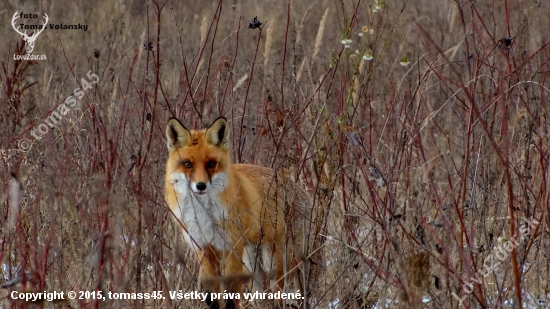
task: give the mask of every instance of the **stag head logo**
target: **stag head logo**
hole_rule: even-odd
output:
[[[49,19],[47,14],[44,14],[45,21],[41,28],[40,29],[36,29],[31,36],[27,35],[26,30],[23,32],[19,31],[20,26],[16,26],[16,19],[17,19],[19,15],[18,11],[15,11],[17,12],[13,15],[12,22],[12,26],[16,32],[20,34],[23,40],[27,43],[27,47],[26,48],[27,54],[31,54],[34,48],[34,45],[37,38],[42,31],[45,30]]]

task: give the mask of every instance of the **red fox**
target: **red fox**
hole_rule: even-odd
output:
[[[168,155],[165,183],[165,199],[183,231],[185,241],[196,253],[200,267],[199,282],[210,294],[221,292],[220,281],[227,292],[242,293],[242,283],[253,278],[248,290],[264,291],[266,282],[273,292],[283,288],[286,272],[291,272],[305,257],[303,246],[304,227],[312,221],[304,220],[310,203],[306,193],[295,185],[286,185],[287,181],[272,169],[250,164],[233,164],[230,157],[227,120],[222,117],[214,121],[208,129],[187,130],[177,118],[170,118],[166,130]],[[238,308],[240,295],[225,303],[228,308]],[[219,308],[220,304],[208,296],[206,301],[210,308]]]

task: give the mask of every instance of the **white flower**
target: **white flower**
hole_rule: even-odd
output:
[[[361,32],[359,33],[358,34],[359,37],[363,37],[364,34]]]
[[[348,49],[349,49],[351,44],[352,44],[353,41],[350,39],[343,39],[345,40],[341,40],[341,42],[347,50]]]
[[[350,39],[345,39],[340,42],[344,45],[351,45],[353,41]]]
[[[410,63],[406,55],[403,55],[403,56],[400,62],[400,65],[404,67],[408,66]]]
[[[367,52],[363,55],[362,59],[366,61],[369,61],[373,59],[372,53],[370,51],[368,52]]]

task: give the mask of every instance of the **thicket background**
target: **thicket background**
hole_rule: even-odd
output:
[[[11,290],[59,291],[98,290],[118,292],[164,291],[165,301],[70,301],[37,305],[79,308],[196,308],[199,302],[169,300],[168,290],[197,290],[195,256],[182,245],[163,197],[164,166],[166,155],[164,129],[169,116],[178,116],[190,129],[205,126],[220,115],[230,119],[233,160],[286,169],[296,176],[314,198],[315,207],[327,215],[321,250],[325,260],[316,265],[323,277],[310,287],[309,308],[545,308],[549,306],[548,213],[550,204],[549,147],[550,2],[529,0],[469,1],[394,0],[242,1],[12,1],[0,2],[1,25],[0,158],[2,188],[0,198],[0,308],[24,308],[30,304],[10,301]],[[46,29],[37,39],[33,54],[46,54],[48,61],[13,61],[13,54],[25,54],[21,38],[9,24],[15,11],[49,15],[49,23],[88,24],[88,31]],[[90,69],[101,79],[63,120],[38,142],[30,133],[77,88]],[[512,235],[518,237],[526,222],[537,222],[498,266],[490,261]],[[26,152],[17,147],[23,138],[33,142]],[[259,29],[248,28],[255,16],[263,23]],[[452,294],[464,299],[461,305]]]

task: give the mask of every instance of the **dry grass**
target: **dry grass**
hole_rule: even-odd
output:
[[[196,291],[198,269],[194,254],[184,247],[163,198],[165,147],[164,128],[169,117],[178,116],[188,127],[203,127],[222,114],[231,120],[233,159],[286,170],[308,189],[326,222],[315,233],[325,240],[317,245],[325,261],[307,266],[321,274],[321,279],[308,285],[307,308],[547,308],[550,279],[548,230],[550,203],[549,146],[550,88],[547,78],[550,71],[550,2],[529,0],[498,1],[302,1],[240,2],[170,1],[161,9],[155,2],[125,1],[19,2],[14,0],[1,3],[2,28],[0,116],[2,189],[0,193],[0,285],[0,308],[20,308],[29,305],[9,300],[13,290],[145,292],[162,291],[166,300],[65,301],[58,304],[74,308],[199,307],[196,301],[170,299],[168,291]],[[34,54],[47,54],[48,61],[13,61],[13,54],[24,54],[24,46],[8,22],[15,11],[49,14],[50,23],[88,24],[88,31],[46,29],[36,42]],[[79,86],[89,70],[101,78],[63,119],[38,141],[30,134]],[[499,265],[483,270],[513,236],[517,244]],[[248,29],[254,15],[268,28]],[[33,142],[28,152],[17,148],[23,138]],[[520,230],[536,219],[538,223],[520,238]],[[399,64],[405,54],[410,63],[405,68]],[[373,60],[362,60],[367,51],[372,51]],[[352,39],[349,50],[339,41]],[[360,35],[363,25],[372,30]],[[452,293],[464,299],[460,305]]]

